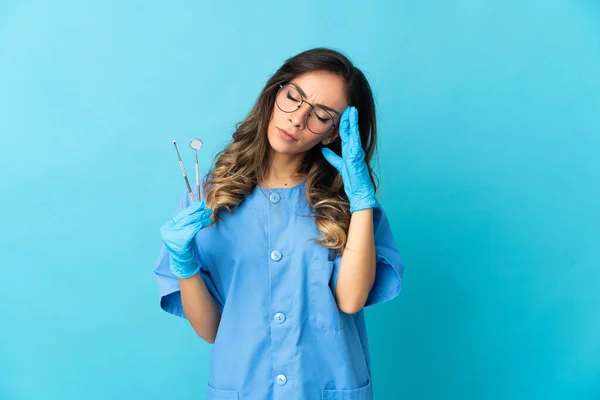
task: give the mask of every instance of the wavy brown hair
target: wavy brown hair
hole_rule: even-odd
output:
[[[352,64],[348,58],[335,50],[324,48],[315,48],[301,53],[288,59],[284,63],[267,82],[247,117],[237,125],[233,137],[233,141],[217,154],[203,187],[207,206],[213,209],[214,222],[218,219],[219,212],[223,209],[232,212],[244,199],[266,176],[270,163],[271,150],[267,135],[267,131],[274,107],[276,95],[280,84],[288,83],[298,76],[315,71],[326,71],[337,75],[342,78],[345,84],[345,94],[348,103],[357,109],[361,141],[370,175],[376,190],[378,185],[370,163],[376,148],[376,118],[374,101],[370,85],[362,72]],[[317,228],[323,235],[315,241],[339,252],[345,247],[350,221],[349,203],[340,174],[324,157],[321,152],[322,143],[307,152],[296,175],[306,177],[306,193]],[[341,155],[341,141],[339,137],[329,146],[336,154]]]

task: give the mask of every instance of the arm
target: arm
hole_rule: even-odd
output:
[[[374,284],[376,276],[376,258],[374,234],[373,209],[378,203],[375,196],[375,190],[365,158],[365,153],[361,143],[361,138],[358,126],[358,111],[353,107],[347,107],[342,114],[339,127],[339,134],[342,142],[341,157],[328,148],[322,148],[323,157],[341,174],[344,184],[344,188],[349,201],[351,217],[347,240],[340,263],[335,295],[339,308],[343,311],[350,314],[358,312],[367,302],[369,293]]]
[[[177,277],[178,288],[174,288],[171,283],[166,292],[176,293],[181,306],[179,313],[183,312],[198,335],[209,343],[214,343],[220,319],[220,310],[216,301],[212,296],[201,275],[201,268],[194,245],[194,238],[199,231],[209,226],[212,221],[212,209],[206,207],[206,203],[202,201],[189,204],[161,226],[161,234],[165,249],[169,256],[168,268],[170,276]]]
[[[347,242],[341,258],[340,267],[336,288],[335,298],[340,309],[346,313],[351,314],[356,313],[364,307],[375,279],[376,265],[376,259],[373,220],[373,209],[369,208],[352,213]]]
[[[208,290],[201,276],[198,273],[188,278],[179,278],[182,305],[187,318],[197,335],[210,344],[214,343],[220,321],[221,314],[217,305]]]

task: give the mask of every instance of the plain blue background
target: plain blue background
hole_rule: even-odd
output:
[[[63,1],[0,1],[0,325],[0,399],[204,399],[211,347],[196,337],[187,322],[160,311],[152,269],[160,248],[159,226],[171,216],[184,187],[171,140],[177,140],[193,177],[193,152],[186,146],[193,137],[204,139],[201,162],[204,172],[251,106],[266,80],[286,58],[311,47],[330,46],[346,53],[370,78],[379,106],[381,195],[406,265],[403,293],[394,301],[367,309],[376,399],[599,399],[600,391],[600,3],[593,1],[409,1],[255,2]]]

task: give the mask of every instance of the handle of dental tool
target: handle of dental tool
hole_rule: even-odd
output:
[[[197,161],[196,160],[195,167],[196,183],[197,191],[197,195],[198,201],[201,201],[200,187],[200,183],[199,166]]]
[[[179,163],[181,168],[185,183],[186,183],[188,193],[190,197],[191,202],[195,202],[192,190],[188,180],[187,176],[183,163],[184,162],[180,160]]]

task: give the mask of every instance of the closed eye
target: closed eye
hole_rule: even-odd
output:
[[[290,93],[289,91],[287,94],[287,98],[296,102],[299,102],[300,100],[293,97]]]
[[[320,114],[326,114],[323,116],[319,115],[316,111],[313,111],[311,114],[316,116],[319,121],[323,123],[326,123],[330,121],[331,119],[329,115],[327,113],[323,112]]]

